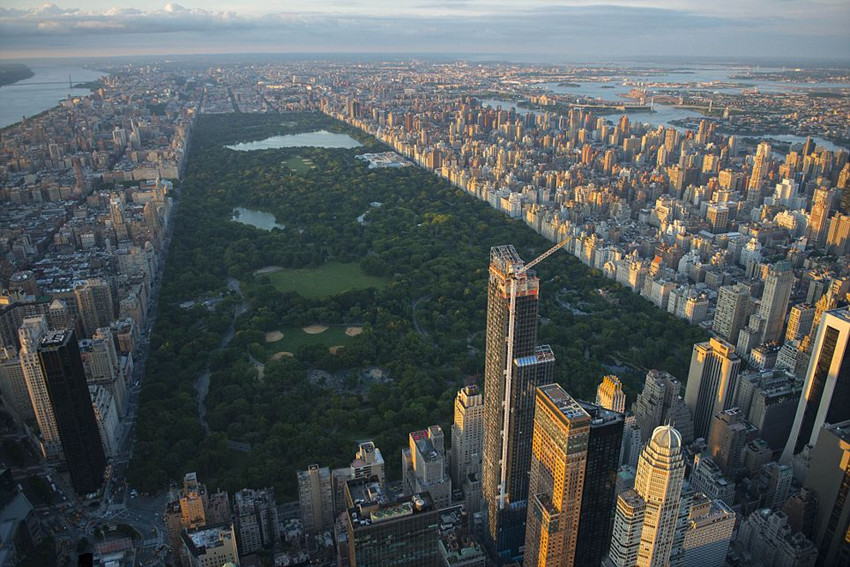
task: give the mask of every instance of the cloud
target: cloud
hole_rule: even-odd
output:
[[[19,58],[27,53],[98,54],[117,45],[122,53],[176,53],[269,52],[337,52],[543,54],[550,60],[576,55],[603,57],[629,57],[642,55],[763,56],[840,56],[850,53],[850,41],[839,17],[829,27],[818,21],[789,17],[790,12],[766,11],[757,19],[732,9],[707,13],[697,11],[689,0],[671,0],[660,6],[658,0],[607,0],[606,5],[589,0],[525,0],[521,3],[508,0],[417,0],[380,11],[374,1],[349,0],[347,7],[336,9],[323,2],[319,8],[253,14],[211,9],[187,8],[174,2],[157,9],[114,8],[104,11],[61,8],[52,4],[29,10],[0,9],[0,51]],[[288,6],[311,6],[304,0]],[[714,0],[720,6],[734,0]],[[156,36],[150,42],[143,36]]]

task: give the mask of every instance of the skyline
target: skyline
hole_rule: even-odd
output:
[[[364,0],[319,3],[296,0],[282,8],[263,0],[243,7],[228,1],[168,3],[141,1],[131,3],[89,2],[84,10],[76,1],[47,4],[25,0],[10,0],[0,11],[0,51],[3,59],[102,56],[106,48],[111,56],[222,53],[427,53],[451,55],[511,55],[518,58],[537,56],[540,61],[555,62],[584,57],[607,58],[712,55],[719,57],[849,59],[850,39],[845,24],[850,20],[850,4],[832,0],[808,0],[802,3],[757,1],[740,6],[728,0],[707,4],[685,0],[664,3],[650,0],[572,1],[531,0],[518,8],[508,2],[416,0],[405,6],[385,6],[383,2]]]

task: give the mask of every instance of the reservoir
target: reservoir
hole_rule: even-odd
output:
[[[289,135],[278,135],[257,141],[240,143],[226,146],[229,150],[246,151],[300,147],[339,148],[356,148],[362,145],[356,140],[346,134],[334,133],[323,130]]]

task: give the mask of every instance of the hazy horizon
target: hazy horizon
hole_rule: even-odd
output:
[[[798,2],[761,0],[741,3],[735,1],[653,0],[526,0],[520,4],[501,0],[413,0],[401,6],[375,0],[321,1],[292,0],[284,5],[265,1],[242,3],[218,0],[164,4],[147,0],[114,3],[98,0],[61,2],[50,5],[28,0],[7,0],[0,10],[0,59],[10,59],[233,54],[424,54],[453,57],[509,57],[520,61],[543,57],[549,61],[673,56],[745,59],[772,58],[798,60],[816,59],[845,61],[850,59],[850,2],[839,0],[802,0]]]

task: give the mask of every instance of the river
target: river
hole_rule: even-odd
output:
[[[104,75],[104,73],[75,66],[57,64],[24,62],[33,71],[34,76],[18,82],[0,87],[0,128],[19,122],[24,117],[31,117],[55,106],[62,100],[70,96],[75,97],[89,95],[91,90],[83,88],[69,88],[69,74],[74,84],[96,80]]]

